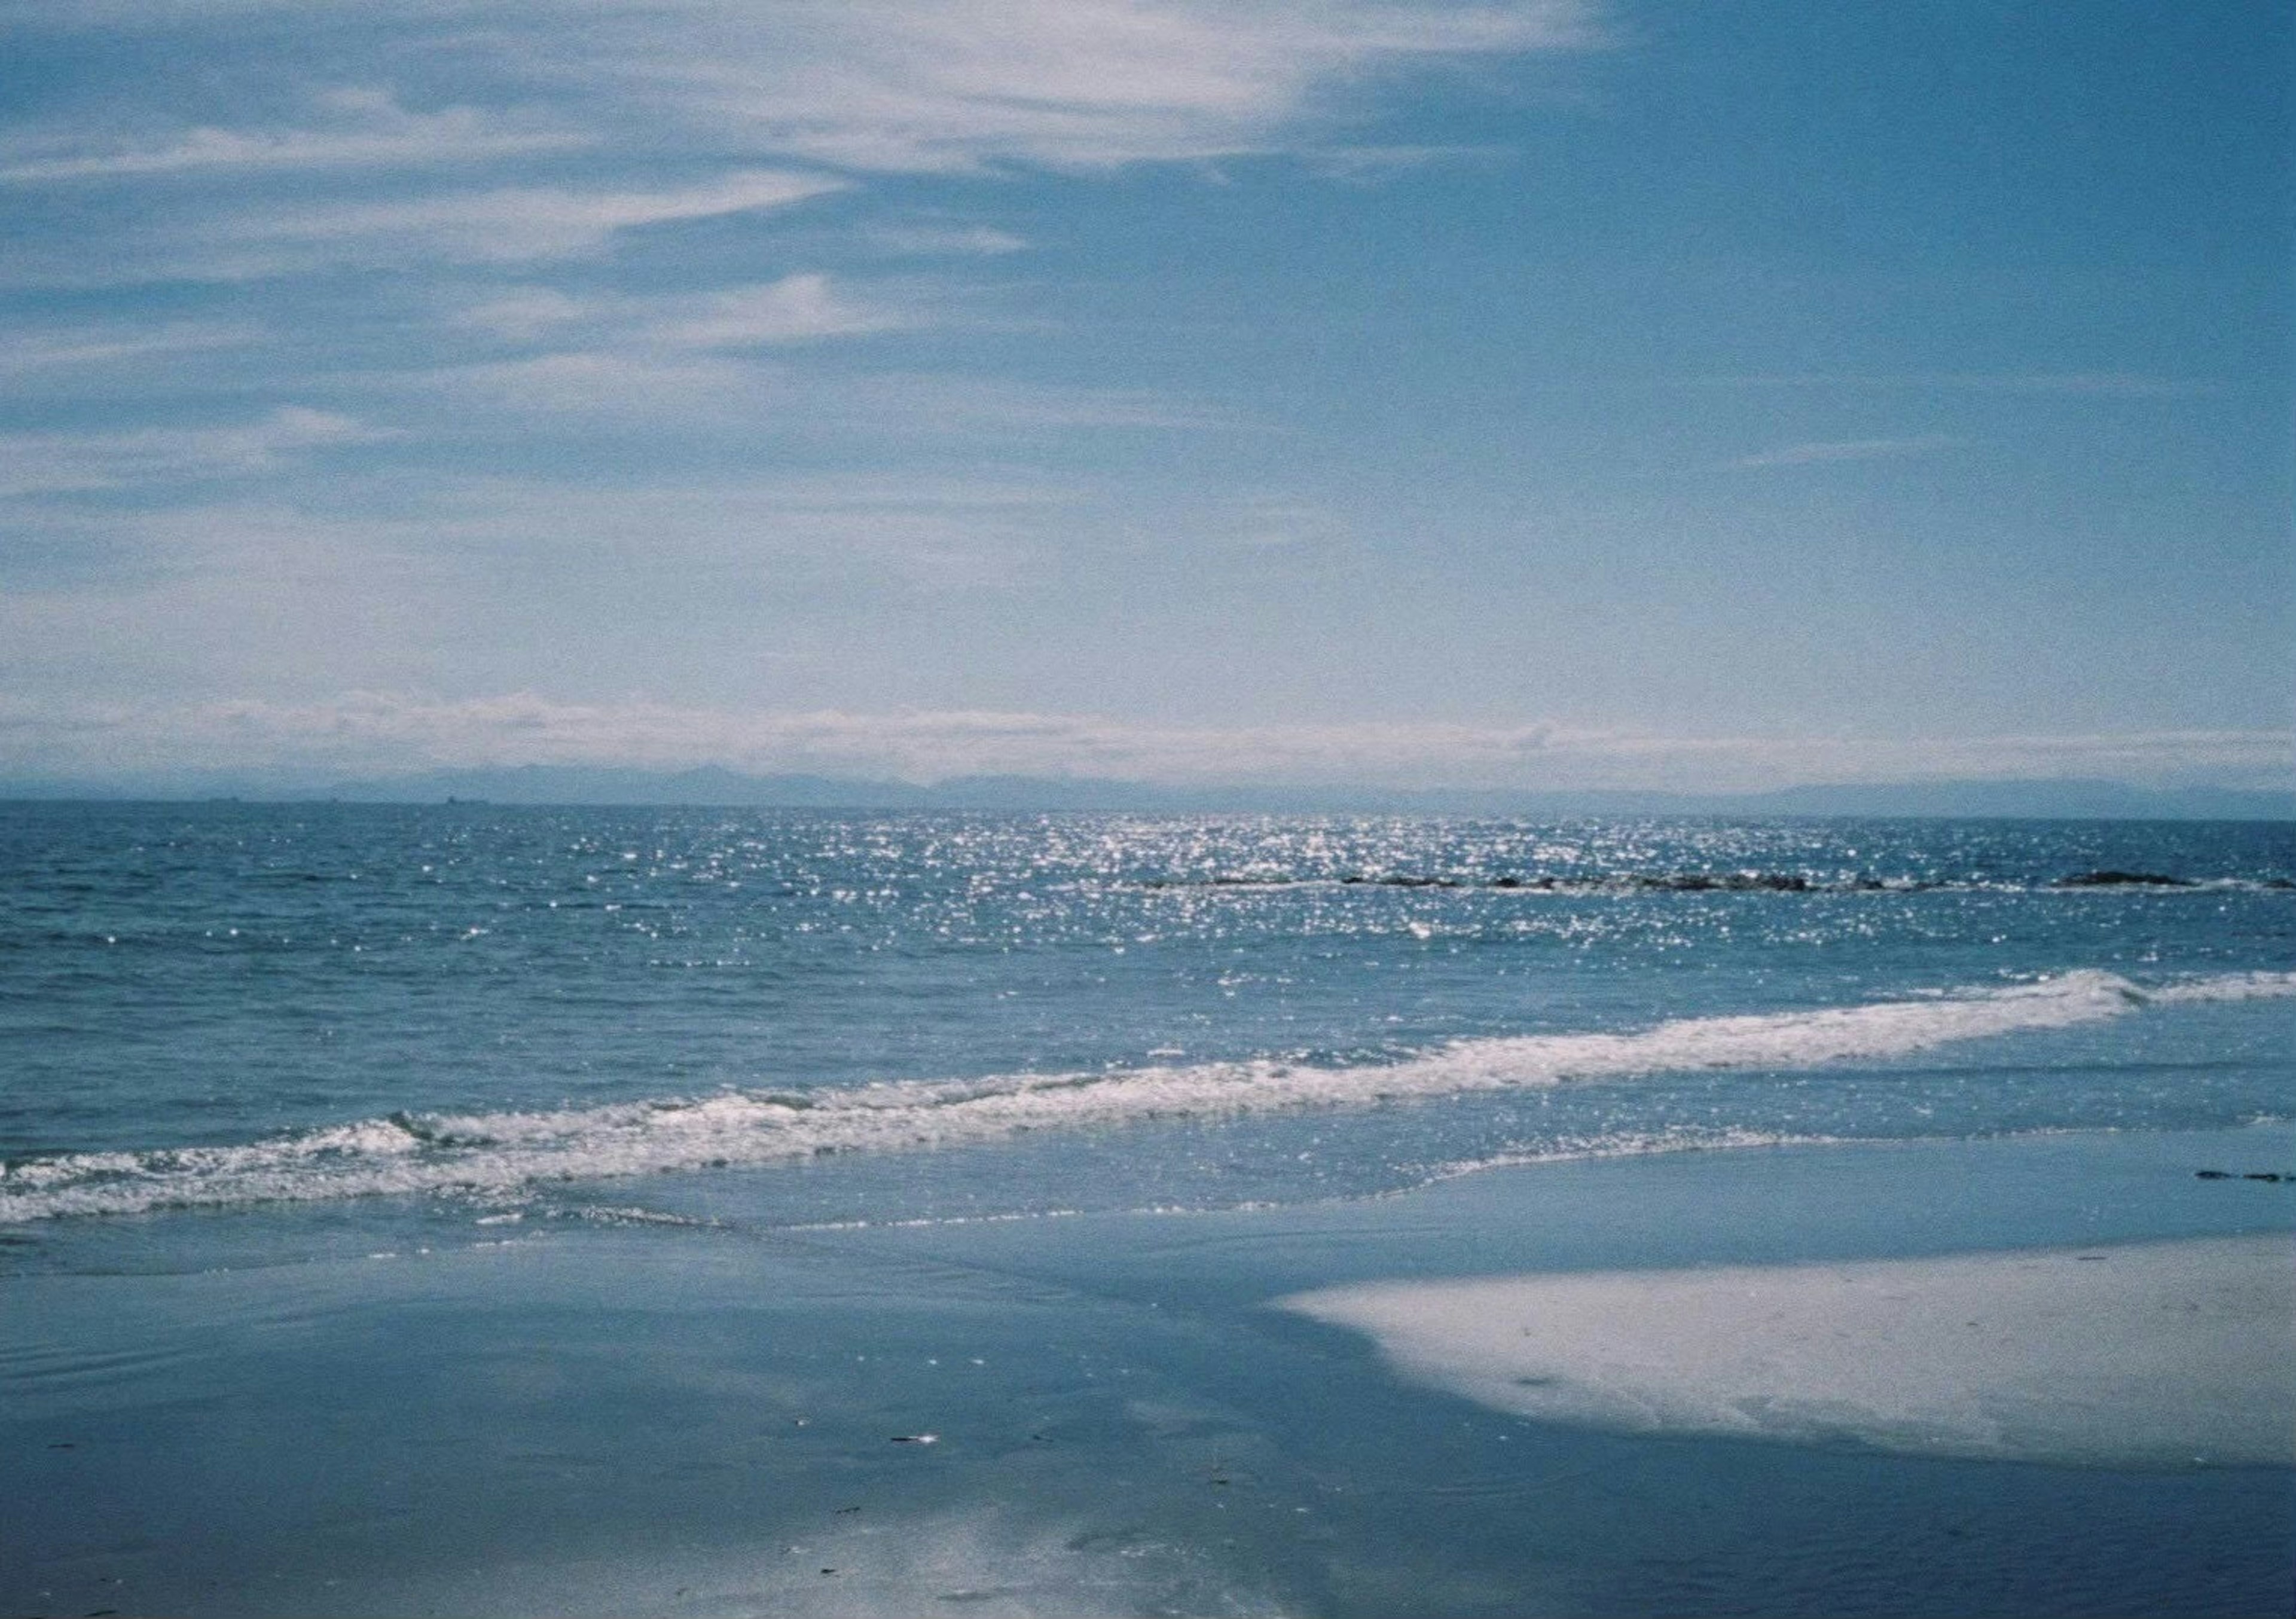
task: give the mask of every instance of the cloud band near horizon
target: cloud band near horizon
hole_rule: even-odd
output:
[[[2103,779],[2139,785],[2282,790],[2296,786],[2296,750],[2285,732],[2235,730],[1911,739],[1805,735],[1674,735],[1548,723],[1497,724],[1431,720],[1250,725],[1158,724],[1102,715],[963,709],[779,712],[687,707],[643,700],[573,705],[523,692],[458,699],[361,691],[328,702],[219,701],[176,705],[0,704],[0,776],[91,782],[236,772],[317,786],[347,773],[386,776],[526,765],[866,775],[922,784],[970,775],[1107,778],[1173,786],[1756,791],[1788,787],[1952,781]]]

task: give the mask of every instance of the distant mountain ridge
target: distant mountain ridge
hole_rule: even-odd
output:
[[[1683,814],[1992,818],[2296,820],[2296,791],[2200,787],[2151,789],[2102,780],[1987,781],[1807,785],[1753,793],[1702,794],[1652,791],[1164,785],[1111,779],[992,775],[956,777],[929,785],[805,773],[750,774],[715,765],[670,772],[608,766],[530,765],[439,771],[324,785],[228,773],[113,781],[0,781],[0,798],[190,799],[226,797],[264,800],[432,803],[453,799],[523,805],[574,804],[875,810],[972,810],[1016,812],[1385,814],[1505,818]]]

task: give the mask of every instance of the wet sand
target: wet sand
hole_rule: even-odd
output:
[[[741,1173],[617,1188],[660,1215],[622,1226],[472,1226],[470,1246],[169,1273],[17,1275],[0,1288],[0,1614],[1028,1614],[2248,1613],[2284,1607],[2296,1558],[2296,1468],[2286,1465],[2285,1391],[2259,1385],[2258,1324],[2288,1326],[2286,1294],[2256,1283],[2296,1223],[2296,1187],[2195,1179],[2202,1166],[2282,1166],[2296,1132],[2274,1130],[1689,1154],[1496,1170],[1391,1197],[1274,1208],[800,1231],[744,1222]],[[215,1216],[213,1252],[256,1253],[307,1215]],[[1558,1329],[1526,1360],[1532,1316]]]

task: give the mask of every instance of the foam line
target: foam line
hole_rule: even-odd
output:
[[[2296,995],[2296,972],[2227,975],[2145,989],[2109,972],[2075,971],[2035,983],[1850,1007],[1674,1020],[1638,1032],[1473,1038],[1392,1063],[1328,1067],[1265,1059],[1062,1075],[1012,1075],[963,1081],[896,1081],[805,1093],[728,1092],[563,1110],[461,1115],[406,1112],[245,1144],[55,1156],[0,1169],[0,1224],[73,1215],[450,1190],[500,1191],[537,1182],[793,1160],[827,1153],[916,1150],[1004,1140],[1033,1131],[1112,1126],[1148,1119],[1209,1119],[1513,1090],[1700,1069],[1804,1069],[1836,1062],[1890,1059],[1951,1043],[2087,1024],[2127,1015],[2152,1002],[2199,1002]]]

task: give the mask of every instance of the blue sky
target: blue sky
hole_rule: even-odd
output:
[[[1216,781],[1712,789],[1947,776],[2104,776],[2152,783],[2285,784],[2296,609],[2291,478],[2291,24],[2277,4],[1463,4],[1133,0],[0,0],[0,774],[91,777],[227,767],[324,776],[490,763],[715,764],[931,778],[980,770]]]

